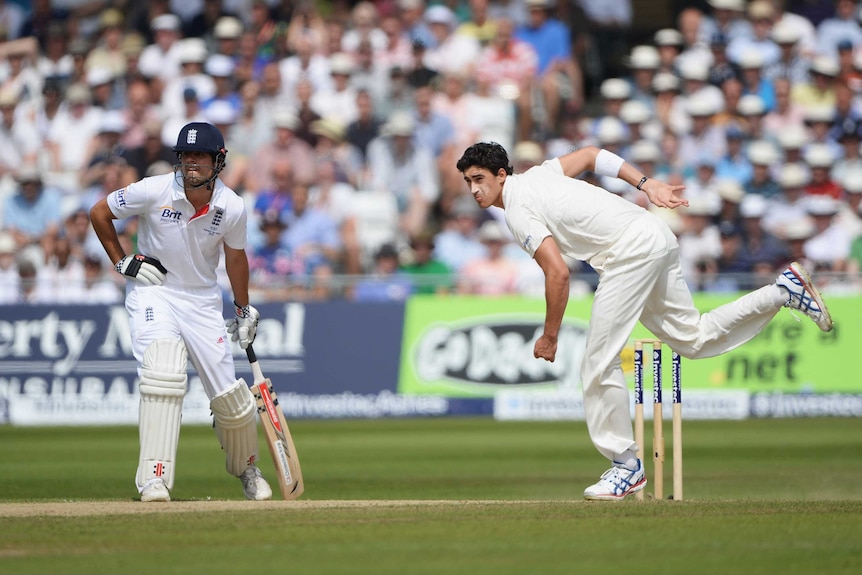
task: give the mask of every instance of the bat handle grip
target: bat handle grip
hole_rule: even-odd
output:
[[[250,344],[246,349],[247,357],[251,366],[252,371],[253,383],[254,384],[262,383],[265,379],[264,377],[252,345]]]

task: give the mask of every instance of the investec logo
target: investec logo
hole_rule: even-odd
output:
[[[544,316],[534,314],[521,316],[500,315],[472,318],[466,322],[440,323],[433,324],[420,335],[413,349],[414,368],[419,378],[429,383],[446,380],[486,387],[497,386],[550,384],[577,385],[580,381],[580,370],[586,342],[586,324],[564,323],[558,336],[558,349],[554,363],[534,358],[533,349],[535,342],[543,332]]]
[[[181,211],[175,209],[171,206],[162,206],[158,208],[161,210],[161,215],[160,217],[161,221],[170,221],[179,222],[182,216]]]

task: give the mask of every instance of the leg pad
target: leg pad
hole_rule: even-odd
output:
[[[187,351],[182,341],[178,340],[163,339],[154,341],[145,351],[141,369],[139,426],[140,448],[139,464],[136,476],[136,482],[139,492],[148,480],[161,477],[172,490],[175,473],[175,463],[181,420],[182,402],[187,389]]]
[[[250,390],[244,379],[240,378],[228,389],[211,400],[210,406],[213,413],[216,433],[226,455],[226,469],[229,474],[239,476],[249,467],[255,465],[258,445],[256,421],[256,411],[255,402]]]

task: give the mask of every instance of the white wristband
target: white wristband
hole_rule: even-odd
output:
[[[619,172],[625,161],[620,157],[612,152],[602,149],[601,149],[598,154],[595,161],[595,173],[599,175],[618,178]]]

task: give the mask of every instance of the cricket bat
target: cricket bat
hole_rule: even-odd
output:
[[[300,464],[291,434],[269,378],[265,378],[253,349],[250,344],[246,350],[252,371],[254,384],[250,388],[255,399],[258,413],[278,477],[279,486],[283,500],[292,500],[297,498],[304,492],[304,486]]]

